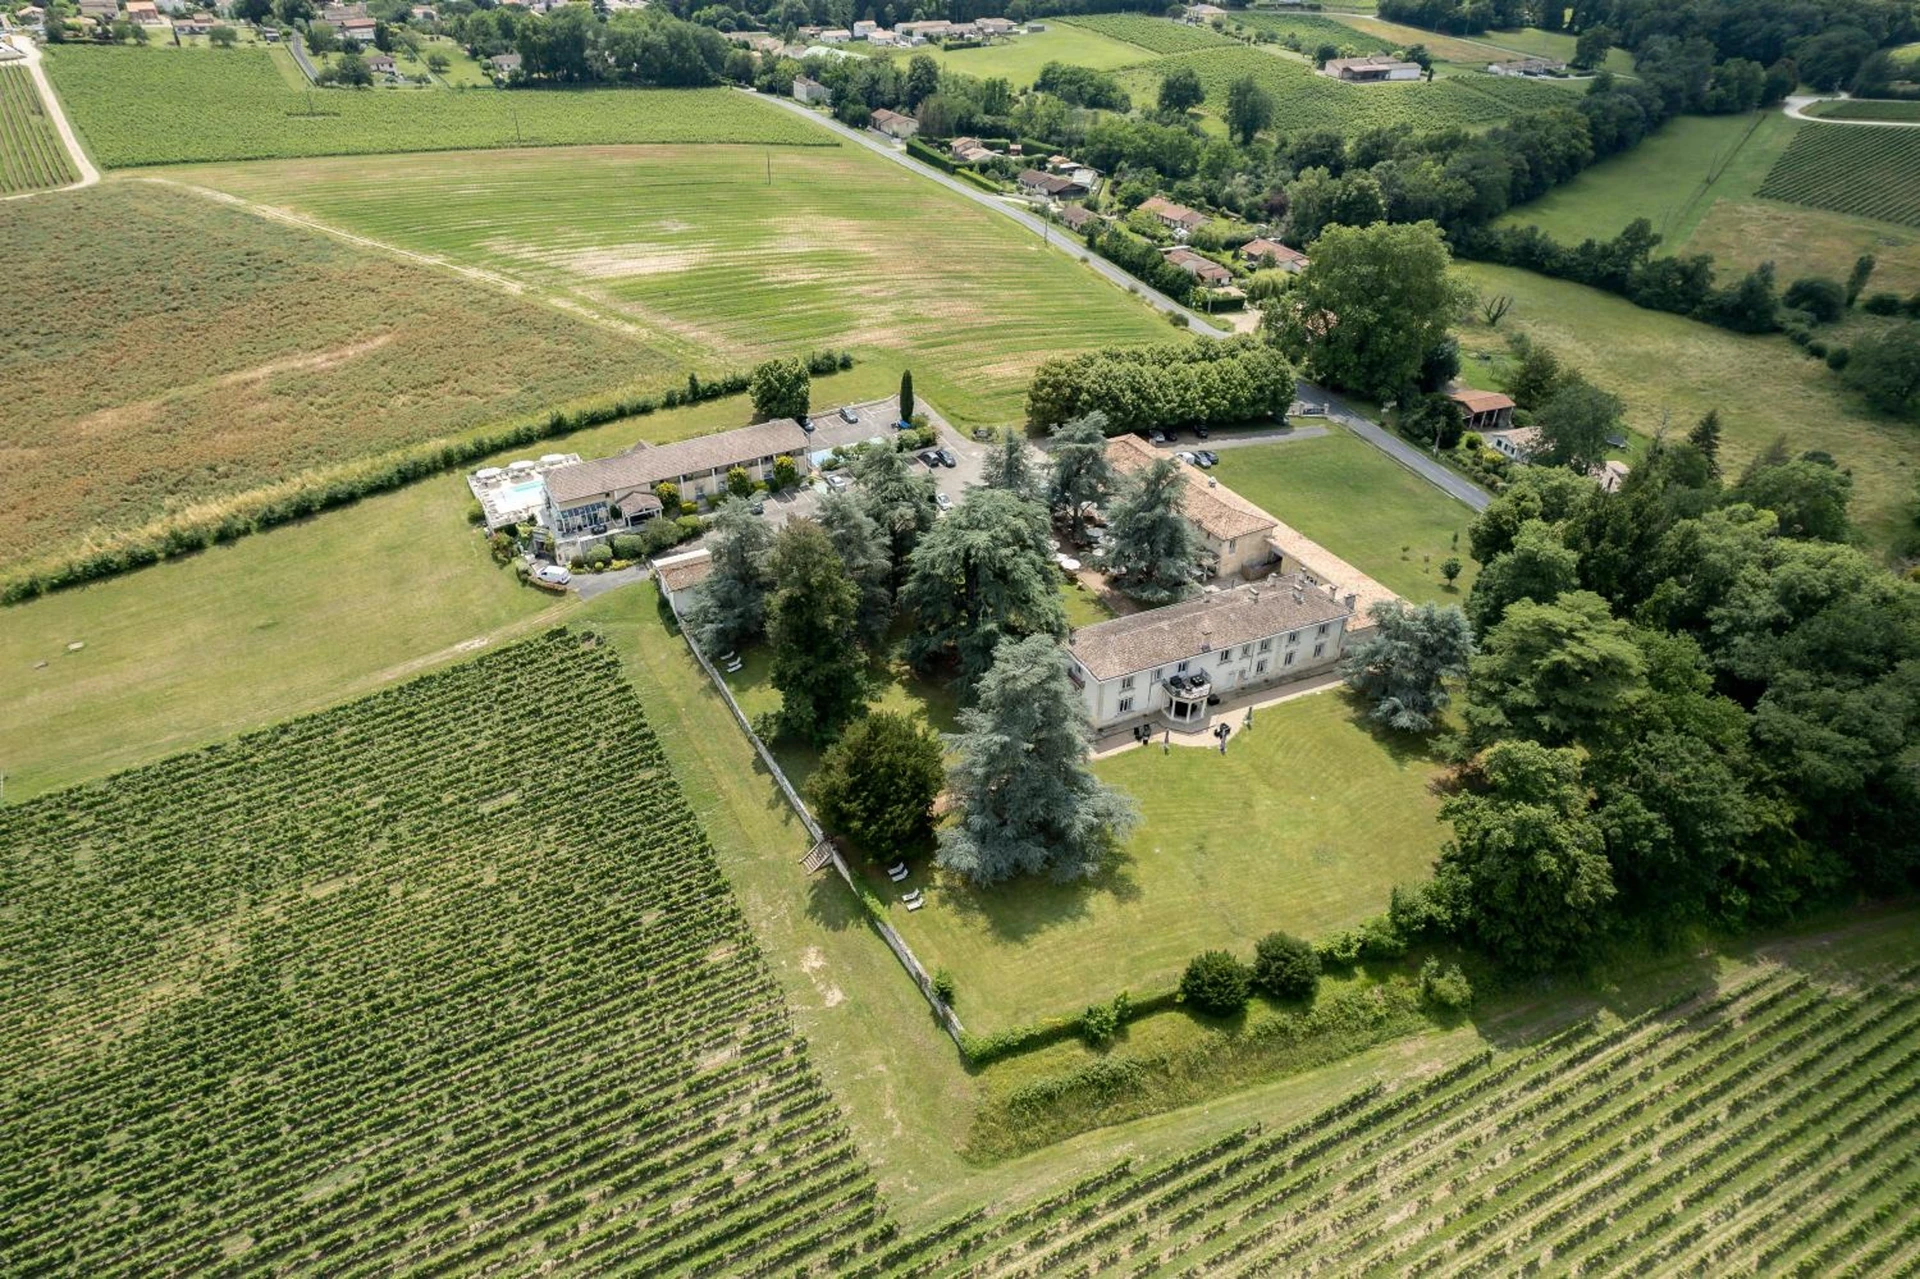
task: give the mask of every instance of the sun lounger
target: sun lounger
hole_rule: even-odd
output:
[[[924,899],[916,899],[907,903],[908,912],[917,911],[927,904]]]
[[[901,861],[886,869],[886,873],[891,876],[898,875],[906,873],[907,869],[905,862]]]
[[[888,872],[889,879],[896,883],[901,882],[909,877],[910,872],[906,867],[902,866]]]
[[[907,903],[911,906],[921,900],[921,890],[915,889],[901,895],[901,900]]]
[[[743,664],[737,660],[726,665],[724,669],[726,673],[739,673],[743,668]]]

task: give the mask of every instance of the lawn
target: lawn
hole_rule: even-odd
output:
[[[7,449],[0,514],[9,529],[0,569],[75,549],[91,536],[120,532],[304,474],[480,427],[537,418],[568,403],[677,382],[692,355],[668,336],[638,335],[312,230],[276,223],[191,193],[149,182],[114,181],[58,199],[19,201],[0,222],[0,254],[12,263],[0,300],[0,329],[13,339],[0,347],[0,447]]]
[[[1152,102],[1165,75],[1184,66],[1197,72],[1206,94],[1204,109],[1216,117],[1223,114],[1227,94],[1233,82],[1250,75],[1275,97],[1274,132],[1284,135],[1310,128],[1325,128],[1348,134],[1375,127],[1406,126],[1429,130],[1451,126],[1476,127],[1493,125],[1525,109],[1566,104],[1570,90],[1562,86],[1481,75],[1443,76],[1432,81],[1371,84],[1345,84],[1315,72],[1306,62],[1276,46],[1240,46],[1173,55],[1118,72],[1118,77],[1137,102]]]
[[[1462,602],[1476,570],[1464,547],[1472,512],[1362,440],[1336,428],[1322,437],[1221,449],[1214,475],[1224,484],[1401,595],[1418,602]],[[1438,566],[1450,556],[1458,556],[1466,567],[1454,588],[1446,587]]]
[[[1877,415],[1848,394],[1830,371],[1779,336],[1744,336],[1661,312],[1643,310],[1615,296],[1515,269],[1473,264],[1460,267],[1463,280],[1483,294],[1508,294],[1515,303],[1502,328],[1542,339],[1601,386],[1624,398],[1628,426],[1649,437],[1664,426],[1682,433],[1710,409],[1719,408],[1724,432],[1722,467],[1736,474],[1743,463],[1783,435],[1794,450],[1824,449],[1852,473],[1855,485],[1851,513],[1871,542],[1884,549],[1907,523],[1920,460],[1920,440],[1912,426]],[[1505,338],[1476,321],[1460,330],[1468,350],[1506,351]]]
[[[194,170],[182,176],[391,244],[474,267],[590,314],[698,349],[707,365],[742,366],[776,355],[834,346],[897,370],[910,365],[921,391],[962,428],[1018,420],[1028,377],[1038,361],[1065,350],[1170,339],[1173,332],[1149,308],[994,212],[929,184],[913,172],[856,146],[782,150],[663,147],[477,153],[265,164]]]
[[[1259,713],[1253,730],[1237,733],[1226,755],[1195,747],[1136,749],[1097,763],[1095,772],[1137,799],[1145,819],[1114,868],[1088,884],[1028,882],[975,890],[941,873],[931,882],[928,910],[893,909],[894,924],[927,964],[952,970],[970,1030],[989,1032],[1069,1013],[1128,988],[1137,994],[1170,986],[1193,953],[1220,945],[1250,952],[1255,939],[1276,927],[1316,938],[1384,909],[1391,885],[1423,878],[1439,848],[1438,799],[1429,786],[1439,767],[1417,747],[1375,736],[1346,696],[1331,693],[1306,696]]]
[[[1503,224],[1536,225],[1566,244],[1615,234],[1634,218],[1646,218],[1664,238],[1664,252],[1713,254],[1724,275],[1746,270],[1764,261],[1775,261],[1783,282],[1807,273],[1843,278],[1857,256],[1873,252],[1880,263],[1874,286],[1907,291],[1920,286],[1920,232],[1891,223],[1757,197],[1755,193],[1804,124],[1775,111],[1746,116],[1679,116],[1631,151],[1591,167],[1569,183],[1505,215]]]
[[[220,52],[169,47],[98,47],[65,45],[49,49],[46,67],[71,116],[101,164],[108,168],[208,161],[527,146],[633,143],[744,143],[762,145],[814,145],[829,139],[825,132],[749,95],[728,89],[670,90],[608,89],[506,93],[478,89],[446,93],[395,93],[296,89],[276,70],[269,50],[253,46]]]
[[[0,196],[63,185],[76,179],[70,157],[54,129],[27,69],[0,65]]]
[[[983,78],[1004,77],[1020,88],[1031,85],[1045,64],[1054,61],[1100,70],[1108,70],[1142,62],[1156,56],[1153,51],[1075,24],[1049,22],[1047,30],[980,47],[944,50],[934,46],[893,50],[889,55],[902,61],[921,53],[934,58],[944,69]]]

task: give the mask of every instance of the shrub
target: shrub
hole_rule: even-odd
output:
[[[1898,315],[1903,309],[1903,302],[1897,294],[1890,292],[1877,292],[1868,296],[1861,304],[1862,308],[1870,314],[1882,316]]]
[[[1080,1018],[1080,1030],[1082,1037],[1091,1048],[1104,1048],[1111,1043],[1118,1029],[1119,1019],[1112,1004],[1093,1004],[1086,1009]]]
[[[661,503],[664,510],[673,510],[679,508],[682,500],[680,492],[676,484],[671,481],[662,481],[654,487],[654,494]]]
[[[1242,1011],[1251,997],[1251,974],[1248,968],[1228,952],[1221,950],[1202,952],[1190,962],[1182,976],[1180,990],[1183,1001],[1209,1014],[1225,1017]]]
[[[1805,311],[1815,320],[1822,323],[1831,323],[1841,318],[1847,307],[1846,288],[1841,282],[1821,277],[1807,277],[1794,280],[1782,297],[1786,306]]]
[[[489,539],[490,554],[495,563],[503,565],[514,559],[515,543],[511,535],[503,531],[492,534]]]
[[[941,1002],[951,1007],[955,997],[955,981],[949,969],[941,968],[932,975],[932,984],[934,992]]]
[[[640,533],[622,533],[612,536],[611,543],[614,558],[621,560],[631,561],[643,558],[646,554],[646,540]]]
[[[1829,368],[1836,371],[1840,371],[1845,369],[1850,359],[1850,348],[1843,346],[1830,347],[1826,357],[1826,362]]]
[[[642,544],[642,556],[651,556],[678,544],[690,535],[674,521],[656,519],[648,524],[638,536]]]
[[[790,455],[782,454],[776,458],[772,468],[773,488],[777,490],[784,490],[793,486],[799,479],[798,465]]]
[[[1473,989],[1457,964],[1448,964],[1443,968],[1438,959],[1430,956],[1423,964],[1420,973],[1420,993],[1423,1001],[1439,1009],[1447,1011],[1460,1011],[1470,1006],[1473,998]]]
[[[477,499],[469,503],[465,513],[467,522],[471,525],[479,526],[485,522],[485,514],[483,506]]]
[[[614,555],[611,549],[605,545],[597,545],[588,549],[583,556],[584,563],[590,571],[602,571],[613,561]]]
[[[1285,1000],[1311,1000],[1316,992],[1321,970],[1320,957],[1309,943],[1285,933],[1276,931],[1258,940],[1252,971],[1252,981],[1256,988],[1273,998]]]
[[[744,467],[736,466],[729,469],[726,476],[727,491],[734,496],[744,498],[753,492],[753,479]]]

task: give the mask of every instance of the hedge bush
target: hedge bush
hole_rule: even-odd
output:
[[[1321,970],[1321,960],[1310,943],[1277,930],[1260,939],[1256,946],[1252,977],[1255,988],[1272,998],[1284,1000],[1311,1000],[1316,993]]]
[[[1205,1012],[1222,1017],[1230,1016],[1243,1010],[1249,1001],[1252,991],[1252,975],[1248,967],[1224,949],[1202,952],[1190,962],[1181,979],[1180,990],[1183,1001]]]

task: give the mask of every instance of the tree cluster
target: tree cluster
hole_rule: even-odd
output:
[[[1240,337],[1224,340],[1105,349],[1048,359],[1035,373],[1028,388],[1027,420],[1030,427],[1047,428],[1098,412],[1112,435],[1151,426],[1241,422],[1285,412],[1296,386],[1292,368],[1278,351],[1253,339]]]

